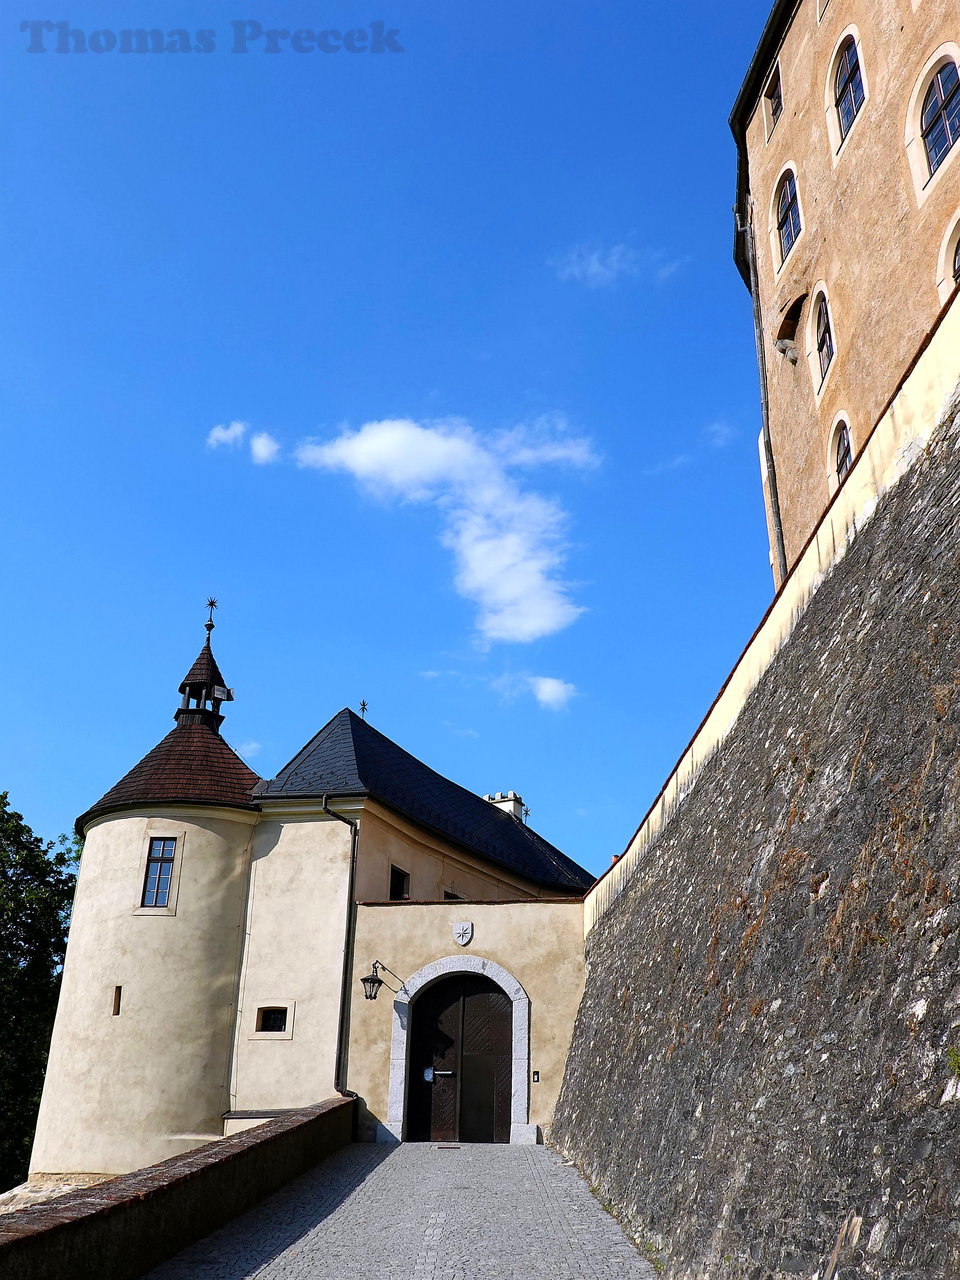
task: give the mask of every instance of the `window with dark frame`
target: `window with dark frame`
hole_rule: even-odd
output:
[[[921,131],[931,177],[937,171],[946,156],[960,136],[960,75],[956,64],[951,61],[940,68],[935,75],[924,100],[921,116]]]
[[[834,357],[834,345],[830,321],[828,304],[826,298],[821,296],[818,303],[816,324],[817,330],[817,348],[822,381],[825,377]]]
[[[782,262],[786,259],[801,232],[801,225],[797,187],[795,176],[790,170],[781,179],[777,202],[777,224]]]
[[[410,894],[410,875],[398,867],[391,865],[390,872],[390,880],[389,897],[391,901],[409,900]]]
[[[257,1032],[270,1033],[282,1033],[286,1031],[287,1021],[287,1007],[265,1007],[258,1009],[256,1028]]]
[[[176,837],[161,837],[150,840],[144,884],[141,903],[142,908],[168,907],[176,843]]]
[[[960,239],[959,237],[954,250],[953,261],[953,278],[955,283],[960,284]]]
[[[855,39],[851,36],[843,43],[835,80],[835,100],[839,123],[841,140],[845,139],[865,100],[862,74]]]
[[[852,449],[849,431],[846,423],[841,422],[838,427],[836,439],[836,473],[838,482],[842,483],[852,466]]]
[[[779,67],[777,67],[768,85],[765,95],[767,100],[770,120],[770,132],[774,128],[782,113],[783,107],[782,85]]]

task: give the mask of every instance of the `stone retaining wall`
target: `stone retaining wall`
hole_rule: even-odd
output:
[[[664,1263],[672,1280],[764,1280],[800,1276],[830,1280],[942,1280],[960,1275],[960,418],[955,405],[926,451],[878,508],[816,593],[715,754],[636,864],[634,873],[587,939],[588,974],[552,1136]]]
[[[53,1277],[68,1277],[72,1280],[135,1280],[160,1262],[237,1216],[351,1140],[354,1100],[337,1098],[284,1115],[254,1128],[149,1167],[40,1204],[0,1216],[0,1280],[49,1280]]]

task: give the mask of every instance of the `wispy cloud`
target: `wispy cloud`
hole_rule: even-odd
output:
[[[212,428],[206,438],[207,447],[214,448],[225,446],[231,448],[237,447],[243,438],[247,429],[248,424],[241,421],[234,421],[227,425],[217,425]]]
[[[606,248],[597,245],[581,244],[576,245],[548,263],[561,281],[578,283],[593,289],[612,286],[620,279],[637,277],[642,273],[643,263],[640,254],[626,244],[619,243]]]
[[[556,677],[538,676],[515,672],[506,672],[489,680],[490,686],[504,699],[511,701],[532,695],[541,708],[557,711],[564,709],[572,698],[579,694],[575,685]]]
[[[607,246],[594,242],[578,243],[547,262],[560,281],[580,284],[591,289],[608,288],[623,280],[647,278],[662,284],[685,266],[689,260],[686,256],[671,259],[661,250],[651,249],[639,250],[624,242]]]
[[[647,477],[655,477],[687,466],[694,460],[692,455],[685,453],[681,453],[642,469],[642,474]]]
[[[247,759],[251,758],[260,752],[261,748],[261,744],[255,741],[249,741],[238,745],[237,750],[238,754]]]
[[[554,677],[532,676],[527,678],[531,689],[537,701],[541,707],[555,711],[563,710],[577,693],[575,685]]]
[[[704,429],[703,433],[709,445],[716,450],[724,449],[737,435],[736,430],[723,420],[718,420],[708,424]]]
[[[250,443],[251,456],[254,463],[260,465],[269,464],[276,460],[280,452],[280,443],[266,431],[260,431],[252,437]]]
[[[560,463],[582,469],[597,463],[589,442],[540,424],[485,438],[461,420],[420,424],[407,418],[369,422],[356,431],[346,430],[330,441],[307,440],[295,452],[300,466],[350,474],[363,488],[382,498],[432,505],[442,517],[441,543],[453,553],[455,590],[478,607],[477,628],[484,641],[530,642],[569,627],[584,610],[571,599],[571,585],[564,580],[566,514],[557,502],[521,484],[510,474],[511,468]]]
[[[480,735],[474,728],[460,728],[448,721],[444,721],[444,726],[457,736],[473,739],[479,739]]]
[[[718,419],[709,423],[701,429],[699,441],[686,451],[673,455],[642,469],[641,474],[646,477],[657,477],[703,461],[708,451],[722,451],[738,436],[738,430],[722,419]]]

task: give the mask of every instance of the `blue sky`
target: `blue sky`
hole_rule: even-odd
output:
[[[137,25],[215,31],[214,53],[101,53],[30,53],[18,18],[3,21],[5,255],[0,370],[4,426],[2,525],[7,620],[0,636],[5,688],[0,784],[38,833],[58,835],[171,727],[177,686],[203,640],[204,598],[219,596],[215,652],[237,694],[223,732],[268,777],[341,707],[368,700],[370,722],[437,769],[476,791],[519,790],[540,832],[596,872],[621,851],[771,598],[757,462],[758,398],[749,299],[731,260],[735,151],[725,121],[766,16],[767,3],[597,6],[578,0],[468,6],[437,0],[304,4],[271,2],[257,19],[264,29],[396,30],[404,52],[314,53],[231,51],[233,11],[222,4],[138,4]],[[131,27],[129,4],[86,3],[68,15],[84,36]]]

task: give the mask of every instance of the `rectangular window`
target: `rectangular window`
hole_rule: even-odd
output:
[[[170,889],[176,844],[176,837],[151,838],[149,848],[141,907],[167,907],[169,902]]]
[[[450,890],[443,890],[443,901],[459,901],[463,900],[460,895]]]
[[[410,874],[395,866],[390,867],[390,882],[389,897],[391,901],[408,900],[410,895]]]
[[[258,1009],[256,1028],[257,1032],[276,1033],[285,1032],[287,1021],[287,1007],[266,1007]]]
[[[782,113],[783,107],[782,87],[779,69],[777,67],[769,83],[765,94],[769,116],[769,123],[768,134],[772,132]]]
[[[114,988],[113,1011],[113,1016],[119,1016],[121,1011],[122,986],[118,985]]]

